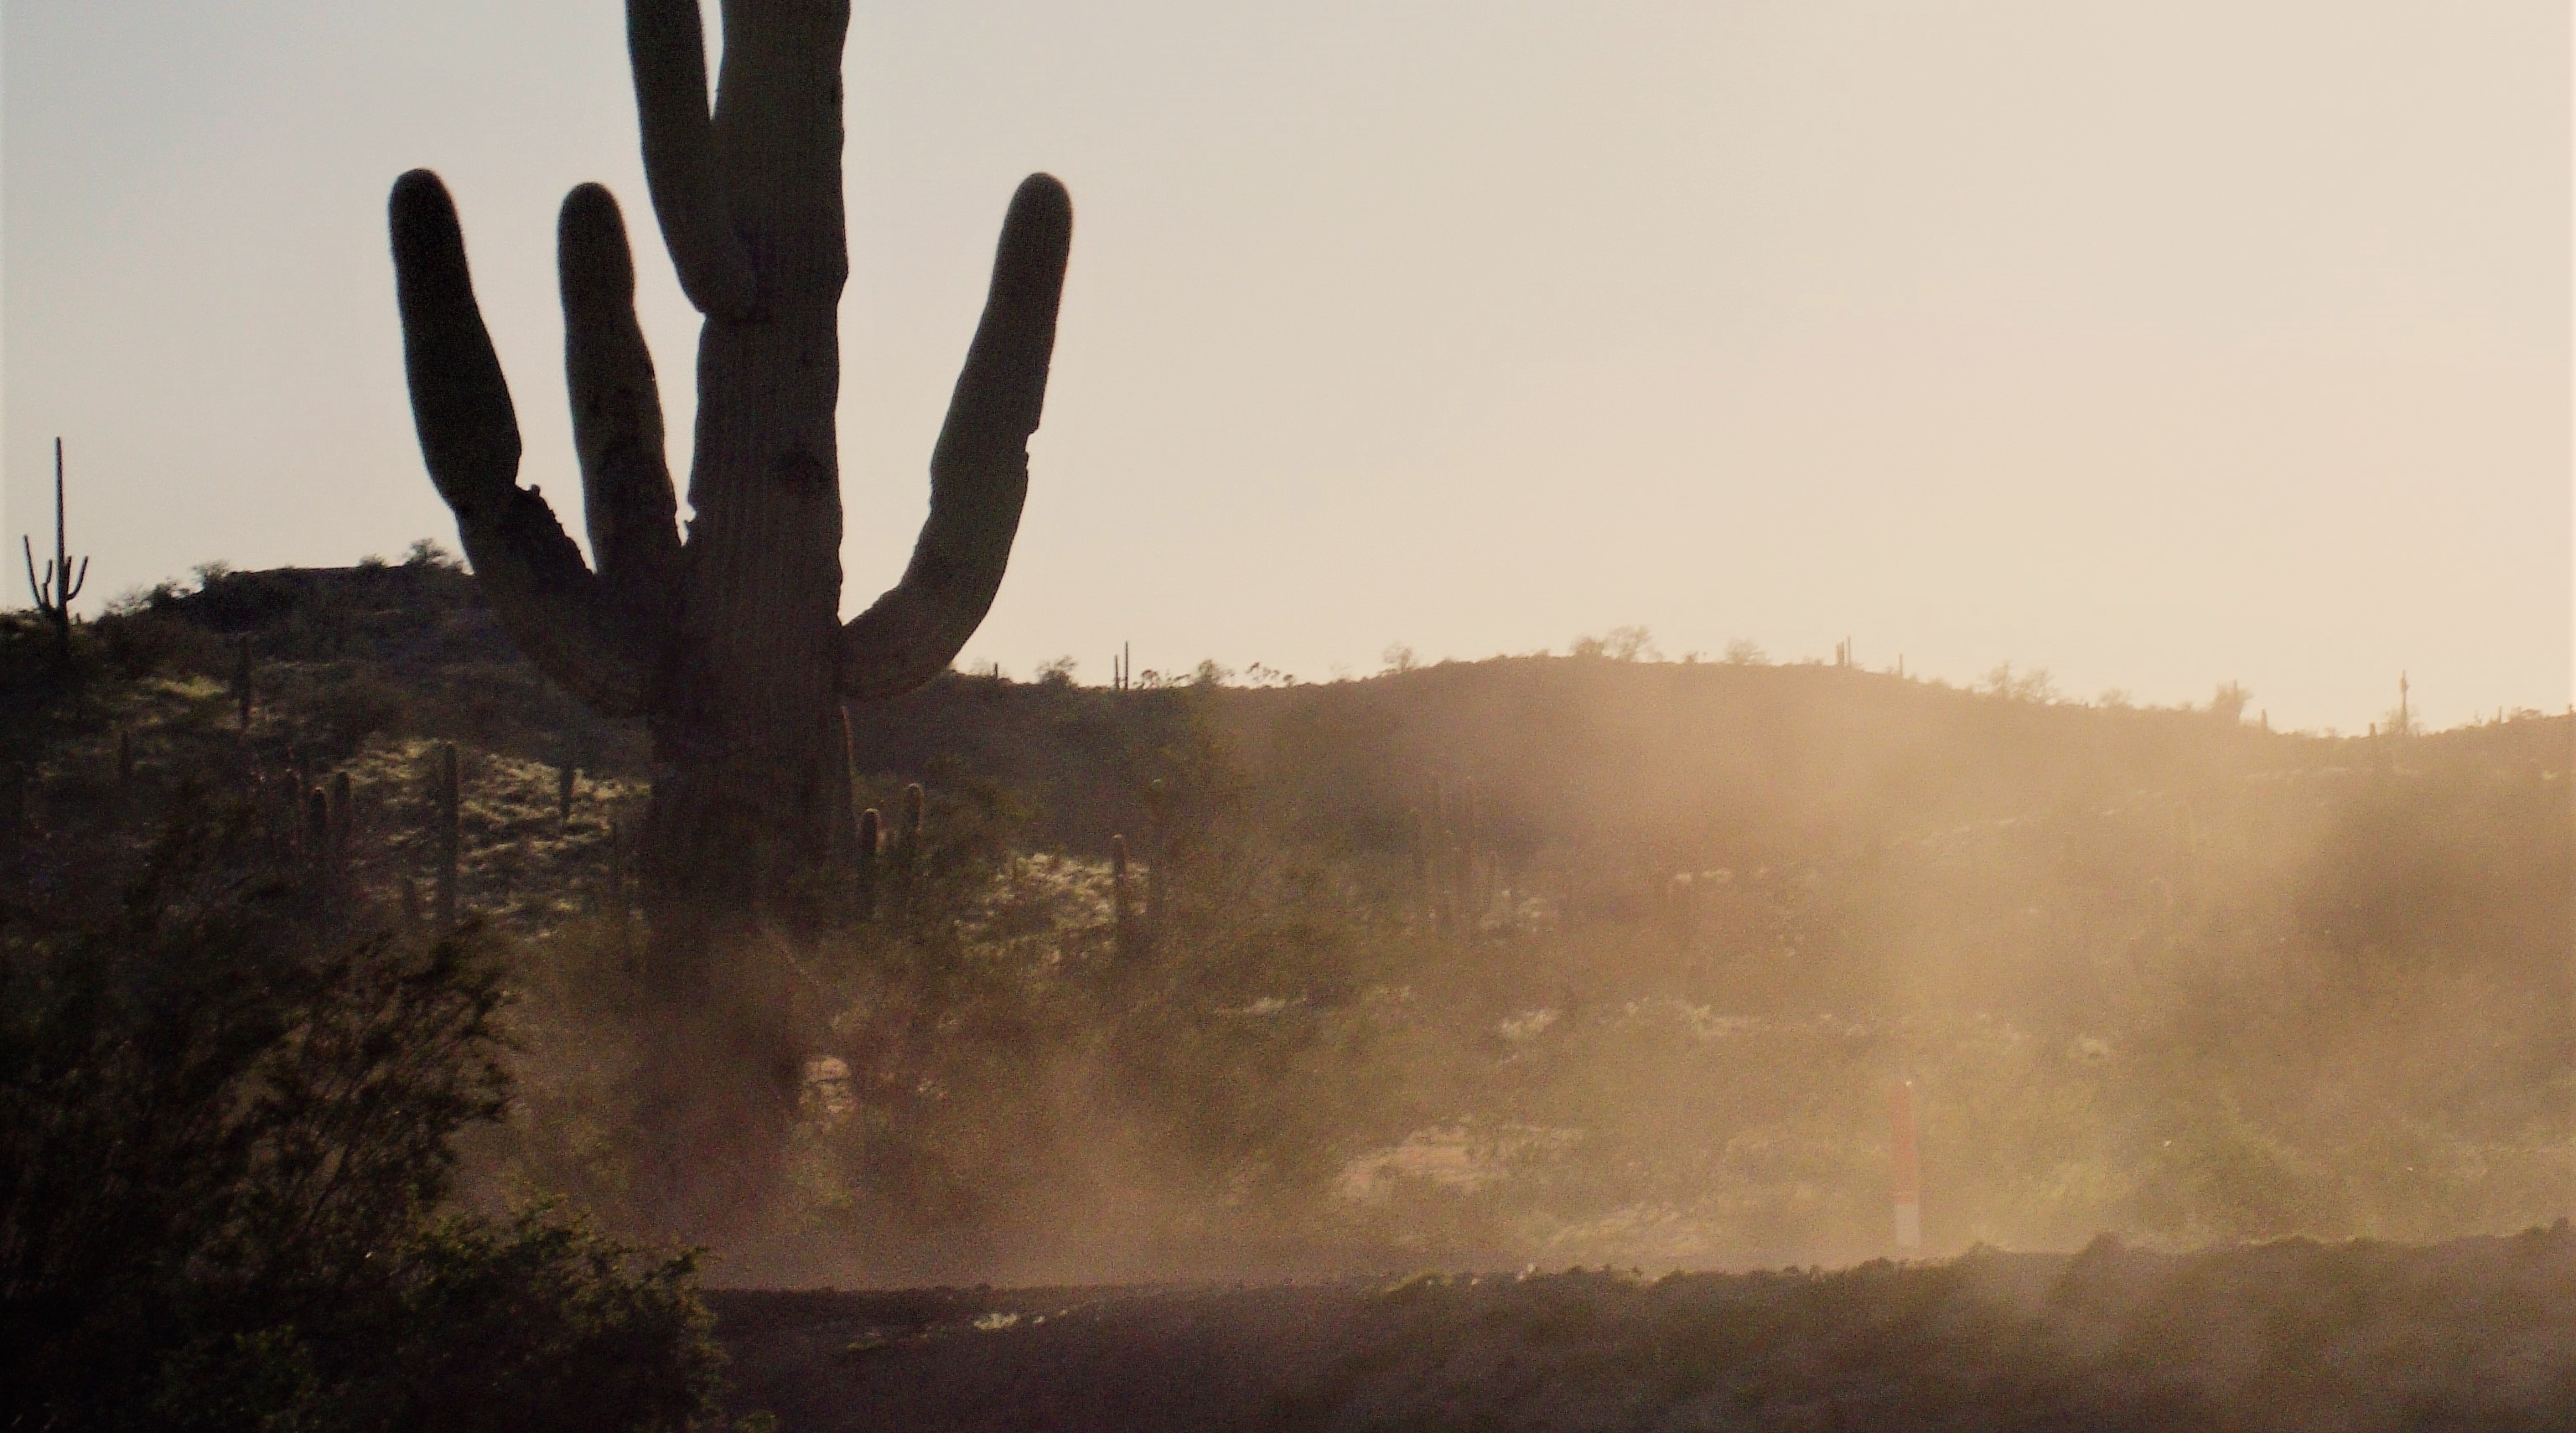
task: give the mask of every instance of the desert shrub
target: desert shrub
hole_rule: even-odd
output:
[[[453,1179],[458,1131],[499,1116],[507,1089],[496,1018],[504,996],[498,964],[472,939],[434,940],[327,919],[295,888],[254,874],[250,811],[198,795],[175,803],[171,825],[121,899],[9,896],[0,907],[0,1385],[52,1426],[644,1428],[685,1425],[711,1408],[714,1358],[683,1260],[650,1260],[544,1208],[504,1225],[439,1211]]]
[[[339,1398],[353,1425],[382,1428],[616,1430],[680,1428],[711,1407],[719,1390],[721,1358],[710,1336],[711,1319],[694,1291],[695,1255],[658,1255],[601,1235],[557,1205],[540,1202],[503,1221],[453,1213],[418,1229],[403,1245],[381,1360]]]

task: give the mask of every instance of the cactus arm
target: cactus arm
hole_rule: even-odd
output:
[[[460,540],[501,623],[541,669],[604,714],[629,715],[642,711],[648,667],[636,635],[622,631],[580,553],[540,494],[515,482],[522,447],[507,384],[475,301],[457,216],[442,183],[427,170],[413,170],[396,182],[389,207],[407,376],[418,435],[431,478],[458,520]]]
[[[39,579],[32,554],[32,537],[22,536],[28,582],[32,600],[39,613],[51,614],[50,594],[52,583],[53,565],[48,562],[43,579]]]
[[[566,196],[559,222],[559,278],[566,323],[566,368],[591,552],[608,601],[628,626],[658,647],[678,585],[682,553],[676,522],[677,501],[665,454],[664,422],[654,367],[634,312],[634,268],[620,210],[604,187],[585,183]]]
[[[651,201],[682,287],[692,304],[709,318],[732,321],[749,317],[757,306],[757,283],[747,250],[732,224],[723,190],[716,179],[715,146],[705,62],[703,22],[699,0],[627,0],[629,54],[637,99],[642,153]]]
[[[931,460],[931,510],[902,581],[844,627],[840,685],[845,695],[881,699],[917,688],[945,670],[988,612],[1005,570],[1028,487],[1026,441],[1039,425],[1072,229],[1070,197],[1054,177],[1038,173],[1023,182],[1013,199],[999,245],[988,299]]]
[[[61,606],[67,611],[69,601],[77,597],[84,588],[87,569],[90,559],[86,555],[80,559],[77,575],[70,580],[67,588],[61,594]]]

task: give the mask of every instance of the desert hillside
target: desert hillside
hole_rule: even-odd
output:
[[[928,791],[917,881],[828,956],[777,976],[814,1033],[802,1199],[739,1278],[1053,1278],[1608,1261],[1658,1266],[1835,1261],[1887,1248],[1889,1084],[1918,1086],[1929,1246],[2076,1247],[2105,1229],[2142,1239],[2502,1233],[2558,1217],[2570,1179],[2570,719],[2529,713],[2458,730],[2338,738],[2270,732],[2239,710],[2145,710],[2055,702],[2029,680],[1971,690],[1836,666],[1625,661],[1593,655],[1464,661],[1315,686],[1146,681],[1126,690],[956,674],[851,720],[852,802],[894,817],[913,781]],[[224,573],[154,591],[83,631],[88,677],[53,683],[33,630],[12,639],[6,672],[13,817],[25,832],[105,830],[138,852],[178,782],[245,770],[302,791],[350,777],[355,897],[392,911],[434,884],[429,776],[441,743],[460,749],[459,899],[514,947],[525,1030],[515,1131],[478,1156],[491,1190],[529,1177],[617,1209],[615,972],[631,918],[619,842],[640,818],[646,736],[584,714],[526,667],[455,569],[427,559],[351,569]],[[1115,835],[1133,855],[1124,904],[1106,860]],[[246,641],[254,691],[247,733],[237,691]]]

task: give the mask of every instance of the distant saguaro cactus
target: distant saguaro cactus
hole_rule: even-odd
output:
[[[568,762],[556,768],[557,783],[556,804],[559,823],[568,825],[571,817],[578,775],[578,769]]]
[[[75,573],[67,549],[63,441],[57,436],[54,444],[57,535],[55,556],[47,562],[41,578],[37,572],[31,537],[21,536],[33,606],[55,628],[58,661],[67,665],[70,659],[71,603],[84,587],[89,558],[83,556]]]
[[[842,511],[837,468],[838,306],[847,272],[841,150],[847,0],[728,0],[712,110],[699,0],[627,0],[627,35],[648,191],[683,292],[702,315],[688,537],[678,533],[655,371],[634,312],[634,268],[617,202],[595,183],[570,191],[557,236],[568,377],[594,571],[535,489],[516,486],[521,440],[507,385],[475,301],[457,213],[436,175],[414,169],[393,186],[390,220],[409,385],[423,455],[494,614],[542,671],[599,712],[647,719],[656,754],[639,874],[662,952],[696,970],[711,942],[664,922],[742,916],[767,892],[798,891],[829,850],[832,713],[836,701],[899,696],[943,672],[986,614],[1004,573],[1027,491],[1026,441],[1040,421],[1073,216],[1064,187],[1043,173],[1026,178],[1008,207],[987,300],[930,461],[931,509],[903,579],[850,623],[839,622]]]
[[[333,840],[330,804],[325,788],[317,786],[307,791],[303,848],[309,876],[318,886],[327,884],[330,872]]]
[[[854,869],[857,918],[862,921],[874,920],[878,905],[882,843],[881,814],[872,806],[861,813],[857,823]]]
[[[434,885],[433,915],[438,930],[453,929],[459,917],[461,846],[461,773],[457,748],[450,742],[438,747],[432,780]]]

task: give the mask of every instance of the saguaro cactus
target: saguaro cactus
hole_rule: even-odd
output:
[[[560,212],[559,265],[576,439],[594,567],[586,564],[543,496],[515,484],[521,443],[507,386],[474,299],[457,213],[437,176],[417,169],[395,183],[389,210],[409,383],[423,455],[495,613],[540,669],[600,712],[648,719],[657,769],[639,870],[647,909],[660,917],[748,911],[759,892],[800,889],[795,877],[829,850],[832,718],[838,698],[886,699],[944,671],[987,612],[1005,568],[1027,490],[1026,442],[1040,418],[1072,221],[1064,187],[1043,173],[1021,183],[1004,224],[989,295],[930,462],[931,510],[903,579],[849,624],[838,621],[842,516],[837,469],[838,303],[847,271],[840,156],[846,0],[724,0],[722,57],[711,112],[698,0],[627,0],[628,40],[651,203],[684,292],[702,315],[689,534],[678,533],[655,373],[633,310],[634,273],[618,204],[597,184],[573,189]],[[689,959],[706,941],[656,942]]]
[[[42,576],[38,574],[30,537],[21,536],[27,571],[27,578],[34,606],[55,628],[58,660],[67,665],[70,659],[71,600],[77,597],[84,586],[89,559],[83,556],[75,573],[68,551],[64,496],[65,492],[62,441],[58,436],[54,445],[56,476],[57,539],[55,556],[46,563]]]
[[[870,806],[859,815],[854,856],[854,871],[857,918],[862,922],[873,920],[877,913],[880,857],[882,847],[881,818],[878,810]]]

